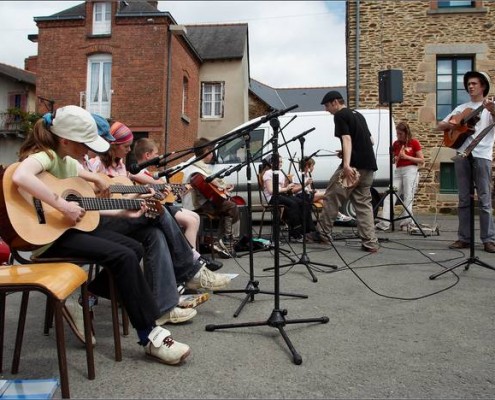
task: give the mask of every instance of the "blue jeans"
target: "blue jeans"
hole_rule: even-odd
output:
[[[177,284],[189,281],[200,269],[199,263],[194,262],[192,249],[175,220],[167,210],[161,216],[155,219],[150,219],[144,216],[137,218],[120,218],[102,217],[100,225],[108,229],[114,230],[141,242],[145,250],[143,259],[144,263],[144,273],[159,309],[161,315],[175,307],[178,303],[179,299]]]

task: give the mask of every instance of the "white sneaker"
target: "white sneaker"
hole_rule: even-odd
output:
[[[170,311],[166,313],[155,321],[157,326],[163,325],[167,323],[171,323],[176,324],[185,322],[193,318],[198,312],[193,308],[182,308],[176,307]]]
[[[78,339],[85,345],[84,323],[83,312],[82,306],[77,302],[71,298],[68,298],[62,310],[62,313],[69,325],[71,329]],[[96,343],[96,339],[92,333],[92,341],[93,347]]]
[[[353,220],[353,218],[351,217],[346,215],[339,212],[337,217],[336,221],[343,222],[348,222]]]
[[[197,275],[199,275],[198,277],[194,277],[186,283],[186,287],[190,289],[198,289],[202,288],[212,290],[219,290],[224,288],[230,284],[231,278],[225,275],[213,272],[202,266]]]
[[[156,326],[147,338],[151,341],[145,346],[145,353],[149,356],[164,364],[173,365],[179,364],[185,360],[189,355],[191,351],[190,347],[188,345],[175,341],[172,337],[170,331],[159,326]]]
[[[385,231],[389,229],[390,227],[390,225],[389,224],[384,222],[385,221],[380,221],[382,222],[378,222],[375,226],[375,228],[380,230]]]

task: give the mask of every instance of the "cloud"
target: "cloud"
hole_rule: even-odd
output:
[[[159,1],[159,11],[169,11],[178,24],[220,23],[245,22],[249,24],[250,70],[251,77],[273,87],[296,87],[345,85],[346,58],[345,47],[345,23],[343,11],[346,4],[342,1],[286,1],[282,2],[262,1]],[[25,57],[37,54],[37,45],[28,41],[27,35],[39,33],[33,20],[34,16],[48,16],[81,3],[81,1],[32,1],[28,2],[2,1],[0,5],[0,62],[23,68]]]

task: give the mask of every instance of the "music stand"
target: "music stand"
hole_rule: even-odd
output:
[[[495,267],[491,266],[488,264],[482,261],[477,257],[475,255],[475,249],[474,240],[475,235],[474,224],[475,226],[474,218],[475,218],[474,214],[475,209],[474,202],[475,187],[474,178],[474,171],[475,165],[473,157],[471,153],[467,158],[468,158],[470,165],[470,183],[469,187],[470,201],[469,205],[470,215],[470,252],[469,257],[457,264],[438,273],[434,274],[429,277],[430,280],[434,280],[436,278],[461,266],[465,265],[465,270],[468,270],[471,264],[475,264],[483,267],[488,269],[495,270]]]
[[[312,278],[313,282],[318,282],[317,278],[313,272],[312,265],[315,265],[332,268],[334,271],[338,268],[336,265],[332,265],[321,263],[315,262],[311,262],[306,250],[307,239],[306,236],[306,213],[311,211],[306,208],[311,206],[310,202],[311,198],[305,194],[305,178],[304,167],[305,166],[301,165],[302,175],[301,173],[302,197],[303,201],[302,210],[302,220],[303,240],[302,244],[303,248],[303,251],[298,261],[285,264],[280,266],[279,268],[283,268],[298,265],[304,265],[307,269]],[[304,161],[304,144],[305,140],[304,135],[310,132],[316,128],[313,129],[302,134],[297,137],[299,139],[301,148],[301,156],[302,164]],[[274,268],[273,267],[262,269],[266,271]]]
[[[375,206],[373,211],[375,213],[384,202],[389,194],[390,208],[390,218],[380,217],[376,217],[376,219],[387,221],[391,223],[391,229],[393,233],[395,229],[394,222],[402,219],[411,218],[425,239],[427,236],[415,219],[397,192],[393,184],[393,163],[394,156],[392,130],[393,132],[392,113],[392,101],[388,101],[389,109],[389,180],[389,188]],[[401,204],[408,216],[394,218],[394,208],[396,200]]]
[[[217,290],[213,291],[214,294],[231,293],[245,293],[246,295],[244,299],[233,315],[233,317],[237,317],[249,300],[253,302],[256,294],[267,294],[274,295],[274,292],[260,290],[259,285],[259,281],[255,280],[254,271],[254,261],[253,257],[254,251],[252,237],[252,202],[251,179],[251,169],[252,157],[250,147],[250,132],[247,132],[243,137],[245,142],[246,164],[247,190],[247,204],[248,210],[247,214],[248,228],[249,267],[249,280],[244,289],[237,290],[235,289]],[[302,298],[308,298],[307,295],[284,293],[281,292],[280,295]]]
[[[314,322],[325,323],[329,322],[329,317],[312,318],[288,320],[284,317],[287,315],[287,310],[280,309],[280,287],[279,254],[278,250],[280,245],[279,240],[279,232],[276,228],[273,233],[275,250],[274,255],[274,264],[275,268],[274,279],[275,296],[274,297],[274,307],[267,321],[249,322],[234,324],[222,324],[218,325],[210,324],[205,327],[206,331],[213,331],[217,329],[225,329],[245,327],[262,326],[266,325],[278,329],[289,349],[292,354],[293,362],[297,365],[302,364],[302,358],[292,344],[284,329],[285,325],[289,324],[308,323]],[[278,196],[279,196],[278,187],[279,176],[278,163],[279,158],[278,149],[278,134],[280,123],[277,116],[270,118],[270,124],[273,129],[273,147],[274,151],[273,180],[273,184],[274,188],[273,193],[275,206],[279,205]],[[279,216],[276,212],[274,215],[274,223],[276,227],[279,223]]]

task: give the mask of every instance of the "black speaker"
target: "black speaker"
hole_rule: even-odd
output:
[[[378,77],[379,89],[379,100],[380,104],[391,103],[399,103],[403,102],[403,77],[402,70],[395,70],[389,69],[387,70],[379,71]]]

